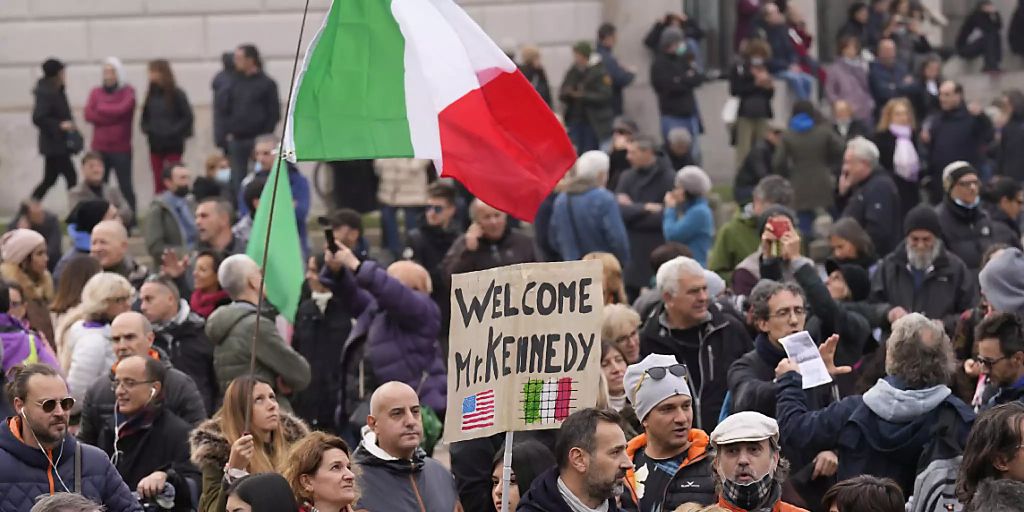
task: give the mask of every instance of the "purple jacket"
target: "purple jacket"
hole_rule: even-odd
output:
[[[868,72],[865,64],[861,63],[856,64],[848,62],[840,58],[827,68],[827,76],[825,86],[825,92],[828,100],[832,105],[838,100],[844,100],[849,103],[853,111],[853,117],[871,125],[872,117],[876,102],[872,96],[868,81]]]
[[[91,91],[85,107],[85,119],[95,126],[91,148],[96,151],[105,152],[131,152],[132,124],[136,102],[134,89],[129,85],[125,85],[110,93],[106,92],[103,87],[96,87]]]
[[[341,367],[346,374],[342,381],[345,396],[342,403],[348,415],[359,401],[366,400],[376,387],[388,381],[402,381],[417,390],[421,403],[440,413],[446,409],[447,378],[438,339],[441,326],[441,314],[437,305],[428,294],[412,290],[388,275],[385,270],[373,261],[363,261],[355,276],[347,269],[332,275],[327,268],[320,279],[332,290],[336,299],[348,306],[351,313],[357,320],[342,350]],[[355,396],[358,392],[359,361],[369,362],[369,382],[364,385],[364,397]]]
[[[6,313],[0,313],[0,340],[3,346],[2,358],[4,375],[14,366],[22,363],[31,354],[30,343],[30,338],[35,345],[37,356],[37,362],[45,364],[59,370],[61,367],[42,336],[37,333],[26,330],[20,322]]]

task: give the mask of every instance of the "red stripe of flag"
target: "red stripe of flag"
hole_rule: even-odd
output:
[[[565,420],[569,415],[570,403],[572,391],[572,378],[562,378],[558,380],[558,386],[555,407],[555,419],[560,422]]]

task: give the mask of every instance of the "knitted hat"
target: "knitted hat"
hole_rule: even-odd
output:
[[[655,354],[650,354],[638,363],[628,366],[624,379],[627,396],[635,411],[638,418],[642,421],[652,409],[664,400],[677,395],[693,396],[684,377],[673,374],[668,368],[679,364],[675,357],[669,355]],[[662,379],[657,379],[646,373],[654,368],[666,370]]]
[[[99,199],[81,201],[72,211],[66,220],[68,224],[74,224],[78,232],[90,233],[95,225],[102,221],[110,207],[110,203],[105,200]]]
[[[613,122],[613,131],[618,131],[627,132],[631,134],[636,134],[639,130],[637,124],[631,119],[625,116],[617,116]]]
[[[41,66],[45,77],[50,78],[57,76],[60,71],[64,69],[65,65],[61,61],[54,58],[48,58]]]
[[[857,302],[862,301],[867,299],[870,292],[870,279],[868,273],[863,267],[853,264],[841,264],[832,259],[828,259],[825,263],[826,272],[830,275],[834,272],[838,270],[843,277],[846,284],[850,291],[852,301]]]
[[[688,165],[679,170],[675,177],[675,184],[691,195],[702,196],[706,195],[711,189],[711,182],[704,170],[697,166],[692,165]]]
[[[660,48],[664,49],[670,45],[684,41],[685,35],[681,28],[674,26],[668,26],[662,32],[659,41]]]
[[[987,263],[980,273],[979,277],[981,292],[996,311],[1020,314],[1024,313],[1024,253],[1015,248],[1009,248],[1001,251]]]
[[[948,193],[961,178],[968,174],[973,174],[978,175],[978,171],[969,163],[965,161],[956,161],[949,164],[943,169],[942,176],[942,180],[944,191]]]
[[[715,272],[705,269],[704,274],[706,282],[708,296],[712,299],[718,296],[726,290],[726,282]]]
[[[937,237],[942,237],[942,231],[938,216],[932,207],[927,204],[919,204],[909,211],[904,220],[904,237],[914,230],[925,230],[931,232]]]
[[[35,231],[30,229],[14,229],[3,234],[0,238],[0,258],[4,262],[9,262],[17,264],[21,264],[32,252],[37,247],[41,244],[45,244],[45,239],[42,235]]]
[[[710,440],[713,446],[717,446],[742,442],[758,442],[768,439],[779,439],[779,428],[776,420],[757,412],[749,411],[734,413],[718,424],[710,436]]]

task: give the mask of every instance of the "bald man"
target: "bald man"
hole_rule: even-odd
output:
[[[190,424],[195,425],[208,417],[203,400],[194,381],[186,374],[172,367],[169,356],[153,344],[155,337],[152,325],[141,313],[129,311],[116,316],[110,325],[112,348],[119,362],[131,356],[149,357],[160,361],[166,370],[161,401],[167,409]],[[102,436],[114,435],[114,419],[115,392],[111,385],[118,363],[111,368],[109,376],[100,377],[90,387],[85,396],[82,412],[81,429],[78,435],[80,441],[95,445]],[[140,382],[136,385],[145,385]]]
[[[502,266],[536,261],[533,238],[509,228],[506,214],[477,199],[471,204],[470,211],[472,223],[465,233],[455,241],[442,262],[442,266],[448,275],[489,269]]]
[[[140,287],[148,274],[148,269],[144,266],[137,263],[128,252],[128,232],[124,225],[118,220],[106,220],[96,224],[91,233],[91,242],[90,255],[99,262],[104,271],[117,273],[129,280],[136,289]]]
[[[427,456],[419,446],[423,436],[419,399],[415,390],[403,382],[390,381],[376,388],[370,399],[370,412],[361,442],[353,454],[353,462],[362,468],[358,476],[358,484],[362,494],[355,508],[361,510],[385,510],[398,512],[427,510],[434,511],[461,511],[453,476],[439,463]]]

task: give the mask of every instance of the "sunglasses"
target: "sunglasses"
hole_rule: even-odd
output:
[[[63,411],[69,411],[73,408],[76,401],[73,397],[66,397],[61,399],[49,399],[38,402],[35,403],[46,413],[52,413],[56,408],[59,403]]]
[[[640,388],[647,376],[654,380],[662,380],[669,374],[682,378],[685,377],[687,371],[685,365],[679,363],[665,367],[654,367],[646,370],[637,383],[634,389],[634,394],[639,391]]]
[[[437,205],[430,205],[426,207],[427,211],[435,214],[439,214],[443,212],[446,207],[445,206]]]

